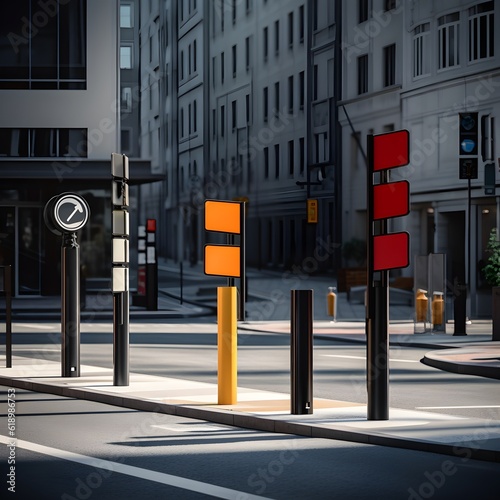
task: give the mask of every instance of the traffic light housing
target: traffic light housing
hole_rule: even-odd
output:
[[[479,131],[478,120],[478,112],[470,112],[465,113],[459,113],[459,156],[478,156],[478,151],[479,138],[478,135]]]

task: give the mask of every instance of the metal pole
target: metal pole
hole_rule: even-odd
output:
[[[217,294],[218,349],[218,405],[231,405],[237,403],[237,288],[233,286],[231,287],[217,287]]]
[[[79,246],[76,241],[76,233],[64,233],[63,236],[61,252],[61,264],[62,268],[61,277],[61,296],[62,300],[61,315],[62,340],[61,353],[62,377],[80,377],[80,371],[80,275]]]
[[[367,408],[368,420],[385,420],[389,419],[388,410],[388,349],[388,271],[374,272],[373,261],[374,232],[373,211],[373,135],[368,135],[367,140],[368,159],[367,174],[367,268],[368,274],[367,289],[366,324],[367,346],[367,383],[368,403]],[[379,223],[379,234],[385,234],[387,230],[387,224],[385,220]],[[381,171],[381,182],[387,182],[387,172]]]
[[[113,349],[114,369],[113,386],[129,386],[129,291],[113,293],[113,306],[114,310],[113,319],[114,323],[113,327],[114,337]]]
[[[244,202],[240,204],[240,299],[238,309],[238,318],[241,322],[245,320],[245,313],[246,291],[246,259],[245,248],[246,244],[245,239],[245,204]]]
[[[5,293],[6,315],[6,368],[12,368],[12,292],[11,285],[12,287],[11,272],[11,265],[6,265],[4,268],[4,287]]]
[[[313,370],[313,357],[312,346],[313,330],[312,326],[313,310],[313,290],[291,290],[291,414],[313,414],[313,382],[312,378]]]

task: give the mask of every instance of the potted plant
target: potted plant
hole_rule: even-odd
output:
[[[493,287],[492,292],[493,332],[492,340],[500,340],[500,241],[498,240],[496,227],[491,231],[486,251],[489,255],[487,263],[483,270],[486,281]]]

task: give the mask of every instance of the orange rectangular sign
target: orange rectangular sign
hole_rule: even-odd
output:
[[[315,199],[307,199],[307,222],[310,223],[317,223],[318,221],[318,201]]]
[[[204,273],[208,275],[222,276],[239,278],[241,265],[240,260],[240,246],[218,245],[206,245],[204,251]]]
[[[206,200],[205,203],[205,230],[210,231],[239,234],[241,233],[240,224],[241,203],[237,202],[224,201]]]

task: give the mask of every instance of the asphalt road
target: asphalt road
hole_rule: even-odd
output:
[[[399,347],[390,349],[390,407],[422,410],[461,416],[500,420],[500,386],[496,380],[445,372],[422,364],[420,360],[428,349]],[[217,368],[216,323],[199,320],[199,322],[137,323],[131,325],[130,369],[134,372],[168,376],[217,384]],[[364,345],[329,341],[316,339],[314,346],[314,372],[313,381],[315,397],[366,403],[366,353]],[[290,361],[289,338],[283,334],[268,334],[240,331],[238,338],[238,386],[290,394]],[[16,332],[13,354],[55,360],[60,360],[60,344],[59,325],[46,323],[15,324]],[[82,325],[81,363],[112,368],[112,326],[108,324],[91,323]]]
[[[500,464],[475,461],[459,455],[452,457],[429,453],[345,442],[267,433],[167,415],[135,411],[92,402],[64,398],[16,389],[14,393],[0,386],[0,473],[4,479],[0,487],[0,498],[7,498],[15,491],[11,498],[43,500],[106,499],[177,498],[181,499],[222,498],[243,499],[262,498],[285,499],[419,499],[424,498],[443,499],[480,498],[486,500],[498,498],[500,483]],[[15,438],[9,437],[6,418],[8,402],[15,401]]]

